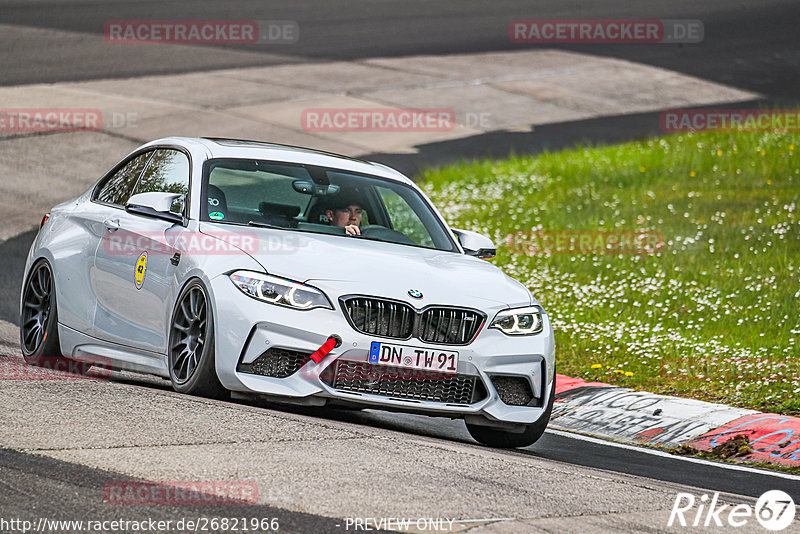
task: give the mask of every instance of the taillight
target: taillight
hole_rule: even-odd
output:
[[[49,213],[46,213],[43,217],[40,224],[40,229],[42,228],[49,219],[50,215]]]

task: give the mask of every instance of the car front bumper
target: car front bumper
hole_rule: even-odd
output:
[[[433,345],[414,338],[404,341],[360,333],[349,324],[334,295],[327,294],[333,300],[334,310],[320,309],[301,311],[269,304],[246,296],[224,275],[212,279],[211,296],[215,325],[216,370],[223,386],[235,392],[273,397],[308,404],[343,403],[364,407],[460,418],[479,424],[532,424],[544,415],[554,382],[554,341],[550,320],[545,315],[542,333],[531,336],[509,336],[484,325],[474,341],[467,345]],[[336,388],[331,379],[337,361],[368,364],[371,341],[447,349],[459,352],[457,376],[476,378],[476,388],[483,388],[475,402],[454,402],[426,400],[424,394],[412,398]],[[343,341],[318,364],[310,360],[284,379],[241,371],[242,364],[251,364],[269,349],[282,349],[310,354],[318,349],[334,334]],[[517,406],[504,403],[494,381],[499,376],[526,380],[533,398],[528,406]],[[485,310],[490,320],[498,310]]]

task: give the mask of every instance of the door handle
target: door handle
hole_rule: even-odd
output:
[[[112,232],[120,229],[120,224],[119,219],[106,219],[103,223],[105,227],[106,227],[108,231]]]

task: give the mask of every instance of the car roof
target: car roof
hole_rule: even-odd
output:
[[[199,137],[169,137],[150,142],[144,146],[171,144],[177,144],[188,149],[194,148],[203,149],[209,154],[209,158],[246,158],[314,165],[344,170],[387,178],[407,184],[414,184],[409,178],[397,171],[383,164],[312,149],[288,145],[248,140],[221,138]]]

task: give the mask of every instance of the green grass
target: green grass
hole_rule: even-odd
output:
[[[492,237],[499,246],[495,264],[528,286],[547,310],[555,325],[559,373],[662,393],[718,401],[749,408],[799,415],[800,407],[800,133],[701,133],[679,135],[605,147],[591,147],[499,161],[474,161],[424,172],[421,184],[452,226],[475,230]],[[660,232],[665,245],[656,252],[638,254],[553,252],[525,253],[522,241],[508,241],[509,234],[534,231],[641,231]]]

